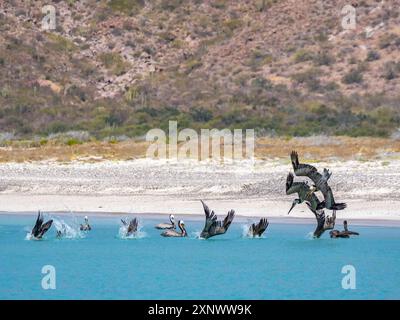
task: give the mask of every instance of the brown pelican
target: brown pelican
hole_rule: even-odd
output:
[[[126,220],[122,219],[121,218],[121,223],[122,221],[123,225],[127,227],[126,235],[124,236],[130,236],[137,232],[138,226],[138,222],[137,218],[136,218],[129,220],[129,224]]]
[[[161,223],[155,226],[156,229],[175,229],[176,227],[174,217],[174,215],[170,214],[169,217],[170,223]]]
[[[83,225],[82,223],[80,226],[80,230],[83,231],[90,231],[91,229],[91,227],[88,221],[88,217],[86,215],[84,218],[85,221]]]
[[[43,223],[43,217],[40,211],[38,212],[38,216],[35,224],[31,232],[31,235],[36,239],[41,239],[43,236],[50,228],[52,226],[53,220],[50,220],[45,223]]]
[[[201,233],[200,237],[206,239],[207,239],[214,236],[219,235],[226,233],[234,218],[234,214],[235,214],[234,210],[230,210],[225,218],[221,223],[221,221],[217,221],[217,217],[214,211],[210,211],[207,205],[202,201],[203,206],[206,217],[205,225],[202,232]]]
[[[249,228],[248,233],[249,236],[256,237],[256,236],[260,237],[264,232],[267,228],[269,224],[266,218],[261,218],[258,224],[253,223]]]
[[[298,198],[294,200],[290,209],[288,213],[289,214],[296,204],[304,203],[302,202],[306,201],[311,207],[313,212],[319,209],[324,208],[317,196],[312,192],[310,187],[307,183],[303,182],[293,182],[294,178],[293,174],[289,173],[287,177],[286,184],[286,195],[297,193],[298,194]]]
[[[332,217],[327,216],[326,218],[325,213],[323,209],[314,210],[310,205],[308,202],[307,204],[310,209],[314,214],[317,220],[317,226],[313,234],[314,238],[320,238],[323,233],[328,230],[332,230],[333,229],[335,225],[336,216],[336,212],[334,209],[332,216]]]
[[[181,231],[182,232],[178,232],[175,230],[171,229],[164,231],[161,235],[164,237],[187,237],[187,232],[185,228],[185,225],[183,220],[179,220],[178,222],[178,226]]]
[[[294,171],[297,176],[306,176],[313,181],[314,185],[311,189],[311,193],[318,191],[321,191],[324,197],[324,201],[322,203],[322,208],[326,208],[330,210],[342,210],[346,208],[346,203],[335,203],[332,191],[327,182],[331,175],[331,173],[326,169],[324,169],[323,174],[320,174],[314,166],[307,164],[303,164],[299,163],[298,155],[296,151],[291,151],[291,159]]]
[[[351,231],[348,230],[348,225],[346,219],[344,222],[344,230],[342,231],[336,230],[332,230],[330,233],[331,238],[350,238],[350,235],[359,235],[359,233]]]

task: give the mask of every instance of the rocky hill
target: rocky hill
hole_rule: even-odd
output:
[[[364,136],[391,136],[400,126],[399,102],[400,74],[400,1],[365,0],[350,2],[356,10],[356,28],[352,30],[343,29],[341,9],[350,3],[344,0],[155,0],[95,0],[39,1],[7,0],[0,2],[0,133],[14,137],[43,136],[69,131],[85,131],[98,138],[113,136],[140,136],[153,127],[167,128],[168,120],[178,120],[180,128],[256,128],[260,135],[303,136],[317,134]],[[42,6],[50,3],[56,8],[56,30],[42,30]]]

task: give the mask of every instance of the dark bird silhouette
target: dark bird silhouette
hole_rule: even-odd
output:
[[[266,218],[261,218],[258,224],[253,223],[249,228],[248,233],[248,235],[254,237],[258,236],[259,237],[264,233],[267,228],[269,224]]]
[[[334,209],[332,216],[333,217],[327,216],[325,216],[325,212],[321,209],[315,210],[311,207],[309,203],[307,203],[307,204],[310,209],[314,214],[317,220],[317,226],[313,234],[314,238],[320,238],[323,233],[328,230],[332,230],[333,229],[335,225],[336,216],[336,212]]]
[[[207,205],[201,200],[205,214],[206,218],[205,225],[201,233],[200,237],[207,239],[214,236],[219,235],[226,233],[230,226],[234,218],[234,214],[235,214],[234,210],[230,210],[225,218],[222,222],[217,220],[217,215],[212,210],[211,213]]]
[[[291,159],[294,171],[297,176],[306,176],[313,181],[314,185],[311,189],[311,192],[321,191],[324,197],[324,201],[322,202],[322,206],[330,210],[342,210],[346,208],[346,203],[336,203],[334,199],[332,191],[327,182],[332,174],[326,169],[324,169],[323,174],[320,174],[314,166],[307,164],[303,164],[299,163],[298,155],[296,151],[291,151]]]
[[[126,220],[122,219],[121,218],[121,223],[122,221],[123,225],[127,227],[126,236],[130,236],[137,232],[138,228],[138,222],[137,218],[136,218],[129,220],[129,224]]]
[[[299,197],[292,201],[292,205],[288,213],[289,214],[296,204],[300,204],[304,202],[308,202],[311,207],[313,212],[322,208],[323,208],[322,202],[318,198],[311,190],[310,186],[304,182],[294,182],[294,177],[292,173],[289,173],[287,177],[286,184],[286,195],[297,193]]]
[[[34,238],[39,239],[41,239],[45,233],[49,230],[52,225],[53,221],[52,219],[44,223],[43,216],[39,210],[36,222],[31,232],[31,234]]]
[[[169,229],[165,231],[161,234],[164,237],[187,237],[187,232],[185,228],[185,225],[183,220],[179,220],[178,222],[178,226],[181,231],[182,232],[179,232],[173,229]]]

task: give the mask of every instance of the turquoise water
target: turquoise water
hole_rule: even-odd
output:
[[[315,224],[287,224],[271,223],[264,239],[250,239],[242,237],[244,222],[236,221],[226,235],[206,240],[195,238],[203,225],[202,221],[185,219],[190,238],[162,238],[153,226],[161,221],[148,218],[142,220],[142,238],[133,240],[121,239],[118,235],[119,217],[91,217],[93,229],[85,238],[56,240],[54,225],[43,241],[29,241],[24,238],[36,219],[33,215],[21,216],[1,215],[0,220],[0,299],[400,299],[400,228],[366,227],[351,225],[353,229],[361,233],[360,238],[344,239],[330,239],[327,233],[320,239],[314,240],[309,237],[309,233],[314,230]],[[44,265],[53,265],[56,270],[56,290],[43,290],[41,284],[43,275],[41,271]],[[342,290],[343,265],[353,265],[356,269],[356,290]]]

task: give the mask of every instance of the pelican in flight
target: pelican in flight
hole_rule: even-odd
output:
[[[326,168],[321,175],[313,165],[299,163],[298,155],[296,151],[291,151],[291,160],[293,167],[296,176],[305,176],[309,178],[313,181],[314,185],[309,192],[313,193],[317,191],[321,191],[324,197],[324,201],[322,201],[322,207],[331,210],[342,210],[346,208],[346,203],[336,203],[334,199],[332,191],[327,182],[332,174]]]
[[[45,223],[44,224],[43,216],[39,210],[38,214],[38,218],[37,216],[36,222],[31,232],[31,235],[36,239],[42,239],[43,236],[50,228],[52,226],[53,220],[50,220]]]
[[[330,233],[331,238],[350,238],[351,235],[359,235],[359,233],[357,232],[349,231],[348,228],[348,224],[346,220],[344,222],[344,230],[342,231],[336,230],[332,230]]]
[[[171,229],[164,231],[161,235],[164,237],[187,237],[187,232],[185,228],[185,225],[183,220],[179,220],[178,222],[178,226],[181,232]]]
[[[298,198],[294,199],[291,207],[288,213],[289,214],[295,206],[295,205],[300,204],[306,201],[313,212],[317,210],[323,209],[323,205],[316,195],[311,190],[310,186],[305,182],[293,182],[294,178],[293,174],[289,173],[287,177],[286,184],[286,194],[288,195],[293,194],[297,192]]]
[[[332,217],[328,216],[325,216],[325,213],[323,209],[314,210],[308,202],[307,204],[310,209],[314,214],[317,220],[317,226],[313,234],[314,239],[315,238],[320,238],[323,233],[328,230],[332,230],[333,229],[335,225],[336,215],[336,210],[333,211]]]
[[[137,218],[136,218],[129,220],[129,224],[126,220],[122,219],[121,220],[122,224],[127,228],[126,235],[127,237],[132,235],[137,232],[138,228],[138,222]]]
[[[214,236],[219,235],[226,233],[234,218],[234,214],[235,214],[234,210],[230,210],[227,215],[223,221],[217,221],[217,215],[212,210],[211,213],[207,205],[201,200],[204,210],[206,218],[205,225],[200,235],[201,238],[207,239]]]
[[[261,218],[258,224],[253,223],[249,228],[248,233],[249,236],[256,237],[260,237],[264,232],[267,228],[269,224],[266,218]]]
[[[88,220],[88,216],[85,216],[84,219],[85,220],[83,225],[82,223],[80,226],[80,230],[83,231],[90,231],[91,229],[91,227]]]
[[[156,229],[174,229],[176,228],[174,216],[175,215],[171,214],[169,216],[170,223],[161,223],[155,226]]]

